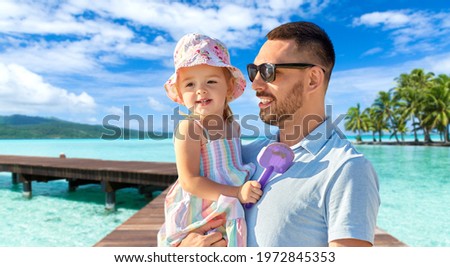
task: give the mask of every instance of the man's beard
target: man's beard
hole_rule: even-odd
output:
[[[268,124],[280,127],[286,120],[290,120],[295,112],[296,113],[302,106],[302,96],[303,90],[302,83],[298,82],[292,86],[289,92],[285,96],[285,100],[282,102],[277,99],[267,108],[260,110],[260,117],[262,121]],[[263,96],[262,94],[256,96]]]

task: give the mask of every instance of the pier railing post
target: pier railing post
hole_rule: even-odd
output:
[[[12,180],[12,184],[16,185],[17,184],[19,183],[18,178],[18,177],[17,173],[12,173],[12,178],[11,176]]]
[[[116,207],[115,206],[116,201],[115,198],[115,191],[111,191],[113,192],[106,192],[105,195],[105,209],[108,210],[115,210]]]
[[[19,180],[22,181],[23,185],[23,196],[26,198],[31,198],[32,196],[32,182],[31,180],[27,180],[23,174],[18,174],[20,175]]]
[[[68,191],[71,192],[75,192],[78,186],[75,180],[73,179],[68,179]]]
[[[101,184],[102,184],[102,188],[105,193],[105,209],[110,210],[115,210],[115,202],[116,204],[115,197],[115,191],[111,183],[107,181],[102,181]]]

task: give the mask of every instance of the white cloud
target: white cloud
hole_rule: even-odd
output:
[[[420,59],[404,63],[401,65],[404,70],[409,73],[412,69],[417,68],[421,68],[428,72],[432,72],[437,75],[442,74],[450,75],[450,53],[442,53],[444,54],[439,54],[425,57]]]
[[[64,34],[87,35],[97,33],[101,31],[100,27],[102,23],[96,23],[102,21],[94,21],[76,17],[65,9],[63,5],[58,5],[57,1],[53,3],[46,1],[39,2],[39,1],[30,2],[20,1],[12,1],[4,0],[3,4],[9,7],[7,10],[2,12],[0,10],[0,31],[4,33],[9,33],[48,34]]]
[[[279,0],[265,1],[194,1],[190,4],[171,1],[166,2],[146,0],[123,1],[119,0],[103,0],[89,1],[85,0],[53,1],[26,1],[2,0],[0,6],[0,43],[4,42],[9,44],[4,51],[0,51],[0,62],[22,65],[36,73],[73,73],[90,75],[103,71],[107,66],[123,64],[127,58],[137,58],[151,60],[166,60],[171,57],[176,40],[186,33],[196,31],[216,37],[226,43],[228,47],[249,47],[268,30],[293,15],[315,15],[328,5],[328,1]],[[147,40],[150,36],[155,40]]]
[[[123,109],[124,108],[120,108],[116,106],[112,106],[107,108],[106,107],[106,112],[111,115],[117,115],[122,116],[124,112]]]
[[[169,57],[172,52],[172,45],[167,43],[164,39],[156,39],[155,43],[133,42],[132,39],[133,35],[126,28],[120,33],[120,26],[115,26],[111,24],[104,24],[103,28],[100,22],[99,32],[101,28],[101,33],[86,39],[80,39],[72,41],[57,41],[53,40],[47,41],[43,39],[26,41],[25,38],[15,37],[9,37],[3,42],[7,42],[11,45],[0,54],[0,61],[7,63],[16,63],[27,67],[35,72],[44,73],[73,73],[84,74],[90,76],[104,70],[104,64],[108,65],[122,64],[124,57],[129,57],[149,59],[157,59],[163,57]],[[116,29],[110,30],[115,27]]]
[[[363,56],[368,56],[373,55],[379,53],[383,51],[383,48],[379,47],[375,47],[375,48],[370,49],[363,53],[362,56],[365,57]]]
[[[353,20],[353,26],[380,27],[384,31],[388,32],[393,40],[394,50],[391,54],[402,53],[408,53],[430,51],[439,51],[439,49],[445,47],[450,44],[449,36],[450,32],[449,20],[450,12],[435,12],[404,10],[397,10],[395,11],[375,12],[364,14]]]
[[[278,22],[286,21],[293,15],[307,17],[317,14],[330,4],[328,0],[321,1],[287,0],[257,1],[194,1],[190,3],[184,3],[172,1],[167,2],[143,0],[126,1],[120,0],[98,0],[94,1],[78,0],[72,0],[65,2],[25,2],[4,0],[3,4],[5,12],[0,18],[0,31],[5,33],[58,34],[91,35],[104,34],[105,24],[107,31],[122,31],[124,27],[132,28],[148,27],[168,33],[170,37],[176,40],[186,33],[196,31],[222,38],[231,47],[245,47],[253,43],[255,38],[261,37],[261,27],[265,33],[267,21]],[[125,23],[113,22],[118,19],[125,19]],[[235,35],[240,38],[226,39],[231,35]]]
[[[151,97],[150,96],[146,99],[148,99],[148,104],[150,108],[156,111],[160,111],[161,112],[166,111],[170,111],[171,109],[172,108],[168,105],[161,103],[157,98]]]
[[[78,1],[66,3],[52,2],[37,2],[3,1],[0,7],[0,43],[8,44],[4,50],[0,52],[0,62],[22,65],[36,73],[75,73],[91,75],[104,69],[105,65],[124,63],[123,58],[131,57],[149,59],[158,59],[171,56],[172,45],[167,43],[163,38],[157,38],[152,42],[144,39],[138,38],[132,26],[115,22],[109,17],[103,18],[97,15],[91,17],[83,15],[90,10],[91,1]],[[97,1],[103,3],[103,7],[109,5],[105,1]],[[121,2],[122,6],[128,6],[124,2]]]
[[[61,88],[56,87],[44,81],[42,77],[34,73],[19,65],[13,64],[6,65],[0,62],[0,112],[7,113],[16,113],[39,114],[37,113],[53,114],[63,112],[67,112],[76,114],[91,113],[95,111],[96,104],[94,99],[84,91],[78,95]]]
[[[85,42],[68,43],[44,42],[31,42],[25,47],[9,47],[2,53],[0,53],[0,61],[9,64],[16,64],[24,66],[34,72],[41,73],[84,73],[88,74],[93,72],[95,70],[100,69],[100,65],[92,58],[86,50],[88,46]]]
[[[137,112],[162,111],[173,108],[172,103],[165,95],[162,85],[173,69],[172,55],[175,42],[185,33],[197,31],[219,38],[231,48],[248,48],[265,35],[267,31],[294,16],[307,18],[319,13],[331,2],[326,0],[228,1],[173,1],[139,0],[128,1],[118,0],[56,0],[40,1],[18,0],[0,0],[0,59],[3,75],[9,79],[8,84],[0,83],[1,89],[0,112],[39,113],[44,111],[56,113],[98,110],[103,113],[107,107],[129,105]],[[22,69],[22,80],[17,77],[11,80],[13,70],[19,73],[18,69]],[[156,61],[167,68],[155,69],[156,63],[151,61]],[[34,82],[26,85],[22,84],[21,80]],[[129,71],[130,66],[140,68]],[[243,103],[238,100],[235,104],[239,106]],[[95,120],[91,116],[86,118],[90,121]],[[14,95],[7,90],[15,90]],[[81,89],[89,93],[80,93]],[[130,58],[136,61],[130,63]]]
[[[373,27],[378,26],[383,26],[387,29],[399,28],[406,25],[410,23],[411,17],[404,11],[388,11],[386,12],[374,12],[362,15],[361,17],[354,19],[353,24],[357,26],[364,25]]]

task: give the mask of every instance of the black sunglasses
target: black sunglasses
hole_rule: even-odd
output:
[[[290,63],[280,64],[265,63],[258,65],[252,64],[248,64],[247,66],[247,70],[250,81],[253,82],[253,81],[259,71],[262,78],[265,82],[272,82],[275,80],[276,76],[276,68],[283,68],[300,69],[313,67],[318,66],[313,64],[307,63]],[[323,68],[321,69],[325,72]]]

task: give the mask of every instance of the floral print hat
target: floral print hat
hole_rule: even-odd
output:
[[[245,78],[240,70],[230,64],[230,57],[227,49],[223,43],[216,39],[203,35],[194,33],[183,36],[178,42],[175,48],[174,55],[175,72],[164,85],[166,91],[169,98],[178,103],[184,104],[177,91],[176,85],[178,70],[184,67],[189,67],[204,64],[212,66],[228,68],[234,79],[235,79],[234,86],[230,101],[231,101],[241,96],[244,91],[246,84]]]

